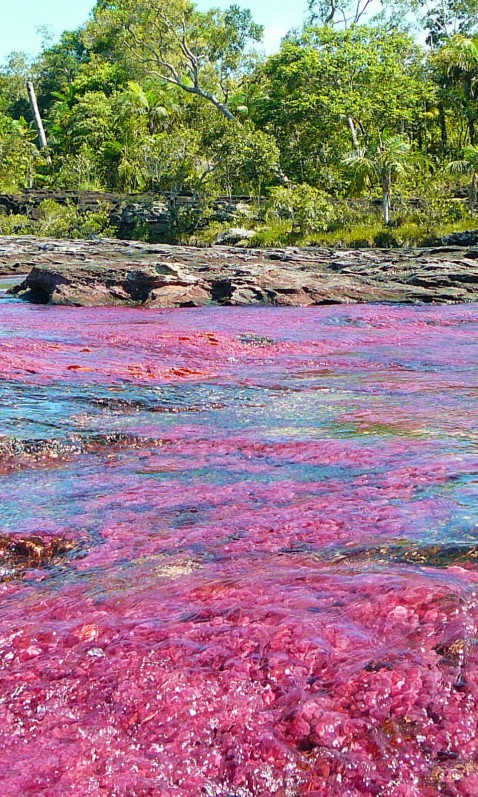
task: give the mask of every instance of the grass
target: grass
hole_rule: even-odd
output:
[[[335,223],[334,227],[325,232],[311,232],[302,236],[292,229],[292,221],[274,218],[256,222],[254,237],[241,243],[246,247],[257,248],[295,246],[324,246],[336,249],[421,247],[433,245],[448,234],[478,229],[478,216],[467,213],[466,217],[433,222],[411,213],[402,222],[385,226],[378,215],[371,213],[368,217],[354,218]],[[75,207],[58,205],[48,199],[42,204],[40,218],[35,220],[19,215],[0,215],[0,235],[34,235],[38,237],[49,236],[59,238],[86,238],[92,235],[113,236],[115,231],[108,226],[109,219],[107,207],[99,207],[98,212],[80,213]],[[221,233],[233,227],[253,228],[253,220],[249,218],[238,218],[231,222],[213,221],[193,234],[184,234],[179,242],[202,246],[212,246]],[[148,240],[148,232],[145,228],[138,236],[138,240]],[[177,236],[170,242],[177,243]]]
[[[292,232],[292,225],[290,221],[277,219],[266,225],[259,227],[255,234],[249,241],[249,246],[256,248],[266,247],[286,246],[296,243],[298,239],[296,234]]]
[[[385,226],[379,216],[373,216],[366,219],[358,219],[325,232],[312,232],[302,236],[292,230],[292,223],[288,220],[272,219],[257,226],[254,236],[248,241],[243,242],[246,247],[257,248],[296,246],[324,246],[337,249],[372,248],[401,248],[430,246],[449,233],[478,229],[478,217],[474,216],[434,224],[418,220],[412,216],[398,224]],[[220,233],[232,226],[229,222],[220,224],[214,222],[188,238],[188,243],[206,246],[212,245]],[[245,223],[238,219],[234,226],[251,226],[251,219]]]
[[[275,224],[269,228],[261,228],[250,242],[251,246],[326,246],[332,248],[393,248],[422,247],[432,245],[444,236],[452,233],[478,229],[478,218],[471,218],[433,225],[420,224],[415,221],[406,221],[396,226],[385,226],[382,222],[375,220],[357,223],[350,226],[326,232],[313,233],[300,237],[292,233],[284,226],[279,226]]]

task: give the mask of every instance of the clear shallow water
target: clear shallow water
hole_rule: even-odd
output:
[[[16,285],[21,283],[25,277],[25,275],[15,276],[2,276],[0,273],[0,296],[2,299],[6,298],[6,291],[10,288]]]
[[[43,308],[5,302],[0,309],[0,435],[23,441],[88,441],[85,450],[54,449],[34,458],[22,454],[2,461],[1,535],[64,537],[76,544],[74,555],[55,567],[33,569],[0,584],[2,607],[0,626],[0,781],[4,795],[139,797],[253,797],[319,795],[327,797],[425,797],[478,794],[478,513],[477,395],[478,308],[338,307],[293,310],[265,308],[158,311]],[[120,445],[107,445],[103,436],[113,432],[131,436]]]

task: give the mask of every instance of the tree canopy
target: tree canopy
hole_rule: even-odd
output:
[[[286,35],[279,50],[266,58],[261,48],[262,30],[250,11],[234,4],[228,8],[200,11],[191,0],[98,0],[90,19],[77,31],[66,31],[55,44],[48,41],[36,60],[13,53],[0,71],[0,191],[16,191],[28,187],[99,189],[130,193],[149,191],[209,199],[218,196],[248,195],[258,201],[282,202],[295,209],[288,218],[318,218],[317,206],[335,208],[361,197],[386,202],[386,222],[392,221],[397,200],[434,191],[433,185],[446,186],[450,199],[466,191],[470,175],[476,184],[475,151],[478,141],[478,45],[476,0],[384,0],[379,10],[364,0],[311,0],[306,24]],[[48,141],[48,151],[39,149],[25,87],[26,80],[34,81]],[[302,210],[307,198],[309,211]]]

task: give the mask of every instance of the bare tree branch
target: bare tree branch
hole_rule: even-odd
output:
[[[335,0],[331,0],[330,9],[330,10],[327,16],[324,21],[324,25],[328,25],[333,22],[335,17],[336,11],[336,4]]]
[[[167,32],[172,34],[178,43],[180,51],[186,60],[187,68],[192,85],[186,82],[181,78],[177,68],[163,56],[160,45],[156,48],[139,37],[131,25],[127,24],[124,28],[134,42],[134,47],[126,40],[126,47],[138,62],[144,65],[154,64],[158,69],[151,70],[151,74],[171,84],[175,85],[185,92],[199,97],[210,103],[230,121],[234,121],[236,116],[227,108],[228,92],[224,91],[225,100],[224,102],[210,92],[200,86],[199,69],[199,60],[188,45],[185,19],[182,23],[182,36],[179,38],[171,23],[159,9],[151,24],[160,32],[161,25],[165,26],[162,33]],[[143,55],[145,50],[150,56]]]

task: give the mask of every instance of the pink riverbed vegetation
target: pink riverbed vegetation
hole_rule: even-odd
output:
[[[5,301],[0,321],[0,441],[9,442],[3,459],[0,516],[0,795],[7,797],[306,797],[475,797],[478,793],[478,533],[477,525],[478,461],[476,421],[478,320],[477,307],[242,308],[158,311],[32,307]],[[109,433],[121,434],[121,445],[108,445]]]

